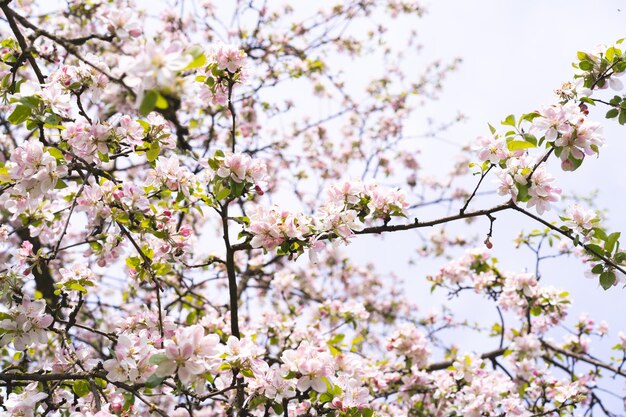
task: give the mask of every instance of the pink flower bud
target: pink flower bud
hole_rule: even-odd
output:
[[[568,159],[564,160],[563,160],[561,164],[561,168],[565,171],[573,171],[574,169],[574,164]]]

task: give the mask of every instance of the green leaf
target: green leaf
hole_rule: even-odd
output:
[[[194,310],[189,312],[185,320],[185,322],[189,325],[196,323],[197,319],[197,314],[196,310]]]
[[[592,99],[588,97],[581,97],[580,100],[581,102],[589,104],[595,106],[596,104],[595,100]]]
[[[216,171],[219,169],[220,165],[218,161],[214,159],[208,159],[208,163],[211,169],[215,171]]]
[[[31,115],[31,109],[24,105],[18,105],[14,110],[8,117],[7,119],[11,124],[18,125],[22,123],[28,119]]]
[[[97,386],[101,388],[106,388],[107,384],[107,381],[103,379],[99,378],[95,378],[95,380],[94,381]]]
[[[240,197],[242,195],[246,184],[243,182],[238,183],[234,181],[231,181],[231,185],[234,192],[234,196],[236,197]]]
[[[582,165],[583,159],[576,159],[571,153],[568,158],[568,159],[572,164],[571,171],[575,171],[577,169]]]
[[[615,52],[615,48],[611,47],[610,47],[606,50],[605,57],[609,63],[612,63],[614,61],[616,50]]]
[[[328,392],[324,392],[326,393],[322,393],[319,397],[319,400],[322,404],[325,403],[332,401],[333,397],[333,395]]]
[[[607,239],[605,245],[605,250],[610,253],[612,252],[615,246],[615,244],[619,238],[621,234],[620,232],[617,232],[610,234]]]
[[[622,109],[620,112],[618,120],[618,122],[622,125],[626,124],[626,110]]]
[[[139,269],[139,267],[141,263],[141,261],[139,257],[130,257],[126,259],[126,265],[132,269],[136,269],[135,270]]]
[[[506,125],[515,126],[515,116],[511,114],[512,115],[507,116],[504,121],[501,122],[502,125]]]
[[[579,68],[584,71],[589,71],[593,69],[593,63],[587,60],[584,60],[579,63]]]
[[[128,411],[135,401],[135,397],[133,393],[129,392],[123,392],[122,395],[125,401],[124,405],[123,406],[125,411]]]
[[[155,388],[161,385],[165,378],[164,377],[160,377],[155,374],[152,374],[148,379],[144,385],[148,388]]]
[[[146,151],[146,157],[149,162],[151,162],[155,161],[158,157],[160,153],[160,147],[159,143],[155,141],[150,144],[150,148]]]
[[[597,275],[601,274],[604,270],[604,268],[602,264],[598,264],[594,266],[591,271],[592,273]]]
[[[284,409],[282,405],[278,403],[274,402],[272,405],[272,408],[277,415],[282,415],[284,411]]]
[[[596,238],[601,240],[605,240],[609,237],[608,236],[605,231],[601,228],[597,227],[595,227],[592,229],[594,233],[594,238]]]
[[[155,109],[159,94],[156,90],[150,90],[145,93],[139,108],[139,111],[142,116],[145,116],[153,110]]]
[[[528,185],[524,185],[516,182],[515,185],[518,190],[517,199],[517,200],[521,202],[525,202],[529,200],[530,198],[529,194],[528,193],[529,188]]]
[[[532,112],[530,113],[524,114],[520,117],[520,121],[525,120],[529,122],[531,122],[535,119],[533,118],[540,117],[541,115],[541,114],[536,112]]]
[[[589,244],[585,246],[585,248],[596,253],[600,255],[602,255],[604,251],[603,248],[597,245],[593,244]]]
[[[170,272],[172,268],[170,264],[168,263],[155,263],[153,266],[154,273],[158,276],[163,276]]]
[[[67,285],[67,288],[71,290],[79,291],[84,294],[88,293],[87,292],[86,288],[84,286],[77,282],[74,282]]]
[[[150,130],[150,125],[147,121],[139,119],[137,122],[138,123],[144,128],[144,133]]]
[[[601,285],[603,289],[608,290],[615,282],[616,277],[614,272],[610,271],[609,272],[605,272],[600,275],[600,285]]]
[[[206,56],[202,53],[194,58],[183,70],[187,70],[194,69],[202,67],[206,64],[207,60]]]
[[[167,100],[164,96],[157,92],[157,99],[155,103],[155,107],[162,110],[167,109],[169,105]]]
[[[54,188],[57,189],[63,189],[68,187],[68,186],[62,179],[58,179],[56,183]]]
[[[104,154],[99,151],[97,151],[98,157],[102,162],[106,162],[105,163],[110,161],[110,159],[107,153]]]
[[[89,394],[91,390],[90,389],[89,383],[85,380],[78,380],[76,381],[75,381],[72,387],[73,392],[79,397],[83,397]]]
[[[56,148],[51,147],[47,147],[49,148],[46,148],[46,151],[57,160],[62,160],[64,159],[62,151]]]
[[[605,117],[608,119],[617,117],[619,113],[619,110],[615,108],[613,109],[612,109],[607,112]]]
[[[150,357],[149,362],[149,363],[154,365],[158,365],[164,361],[165,360],[167,360],[167,355],[164,353],[158,353],[160,354],[156,354]]]
[[[538,142],[536,137],[533,135],[526,133],[523,136],[525,141],[530,143],[536,146]]]
[[[221,188],[216,195],[216,197],[218,200],[222,200],[226,198],[230,195],[231,191],[230,188]]]
[[[514,140],[507,143],[507,146],[510,151],[515,151],[519,150],[535,148],[537,146],[531,142],[518,140]]]

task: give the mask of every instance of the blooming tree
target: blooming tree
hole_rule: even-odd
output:
[[[620,234],[604,228],[600,214],[580,201],[565,208],[559,202],[566,194],[550,171],[584,169],[584,159],[598,156],[605,142],[599,122],[589,115],[591,107],[607,106],[606,118],[626,125],[626,98],[611,92],[622,88],[618,76],[626,70],[626,51],[621,42],[577,55],[575,78],[558,88],[553,102],[505,120],[462,153],[453,171],[440,180],[421,171],[417,150],[405,132],[407,124],[436,93],[456,61],[426,65],[420,74],[408,76],[397,62],[398,45],[391,45],[379,20],[418,18],[424,11],[418,2],[394,0],[345,0],[302,19],[299,10],[262,1],[234,2],[227,18],[209,1],[181,2],[155,16],[140,11],[131,0],[68,1],[53,8],[45,2],[3,0],[0,136],[0,407],[7,416],[475,416],[538,416],[620,412],[601,383],[610,376],[613,390],[626,376],[626,333],[610,334],[606,323],[581,316],[574,331],[564,335],[559,329],[571,305],[567,291],[550,286],[550,276],[540,277],[541,259],[575,254],[588,272],[606,291],[626,281],[626,253],[619,245]],[[489,221],[481,239],[435,232],[419,252],[441,263],[425,284],[454,298],[476,292],[493,305],[498,314],[491,329],[474,328],[494,350],[464,351],[441,336],[442,331],[472,326],[445,311],[419,314],[398,280],[383,277],[373,265],[360,266],[345,255],[345,246],[364,235],[380,235],[478,219]],[[495,217],[506,210],[532,220],[541,228],[518,236],[517,243],[534,251],[537,261],[532,272],[509,270],[490,253]],[[381,53],[382,74],[358,88],[331,61]],[[328,104],[328,114],[317,120],[301,106],[303,90],[311,93],[310,100]],[[417,220],[415,211],[438,202],[453,208],[442,216]],[[495,182],[500,204],[485,207],[479,197]],[[598,357],[592,347],[601,339],[613,347],[614,357]]]

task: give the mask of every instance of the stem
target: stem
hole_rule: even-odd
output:
[[[157,303],[158,315],[158,322],[161,339],[164,339],[164,331],[161,300],[160,294],[161,288],[156,276],[152,268],[152,262],[150,258],[146,255],[132,236],[130,232],[118,221],[117,224],[121,231],[123,235],[127,237],[138,253],[142,259],[144,268],[149,272],[151,278],[155,285]]]
[[[231,149],[234,154],[235,148],[236,143],[235,139],[236,135],[236,111],[234,105],[232,101],[232,95],[234,83],[230,78],[228,81],[228,108],[231,114],[231,138],[232,142],[231,145]]]
[[[238,319],[238,296],[236,275],[233,246],[231,246],[229,235],[228,214],[228,206],[229,200],[223,206],[221,210],[223,231],[223,237],[226,249],[226,267],[228,278],[230,311],[231,321],[231,332],[233,336],[240,338]]]
[[[564,236],[573,241],[576,239],[569,233],[555,226],[547,221],[536,215],[514,204],[510,207],[519,212],[524,214],[529,217],[544,225],[550,229]],[[626,270],[622,267],[618,265],[610,259],[603,255],[598,253],[587,245],[585,244],[580,244],[587,252],[600,259],[610,266],[623,273],[626,274]]]
[[[6,17],[10,27],[16,38],[21,49],[22,49],[22,53],[27,54],[27,59],[37,78],[40,84],[45,84],[45,78],[42,73],[36,61],[33,56],[30,52],[30,49],[26,42],[26,41],[15,21],[15,12],[9,8],[7,2],[1,2],[0,6]]]
[[[466,201],[464,205],[460,210],[460,214],[464,214],[464,213],[471,201],[475,196],[480,186],[484,179],[491,170],[495,165],[491,164],[487,170],[481,173],[481,176],[475,188],[470,196]]]
[[[454,360],[440,362],[429,365],[426,369],[429,372],[440,370],[444,370],[453,365]],[[493,351],[485,353],[481,355],[481,359],[493,359],[497,357],[502,356],[505,352],[507,348],[500,348]]]

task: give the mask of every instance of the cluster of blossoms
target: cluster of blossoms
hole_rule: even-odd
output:
[[[73,92],[79,94],[87,89],[89,89],[95,93],[94,99],[99,98],[99,94],[105,89],[108,84],[109,80],[105,75],[81,61],[76,66],[72,65],[62,65],[48,76],[47,80],[48,89],[53,88],[56,92],[58,87],[68,92]],[[92,62],[102,65],[100,68],[106,70],[107,67],[103,61],[90,53],[88,59]],[[57,95],[55,94],[47,93],[45,88],[42,94],[45,100],[47,95]],[[62,100],[69,104],[69,95],[67,98]]]
[[[580,241],[587,242],[592,238],[594,234],[593,228],[597,225],[600,220],[595,211],[585,209],[578,204],[574,204],[567,209],[566,217],[562,217],[565,226],[566,226],[578,235],[582,237]]]
[[[109,154],[110,131],[110,127],[104,124],[99,123],[91,124],[86,121],[82,120],[77,122],[71,122],[66,125],[66,129],[62,132],[61,136],[70,146],[73,153],[79,157],[89,162],[99,161],[98,154],[105,155]]]
[[[535,332],[542,333],[558,324],[564,319],[567,314],[567,308],[570,303],[567,293],[552,287],[544,287],[539,285],[536,277],[530,274],[510,274],[505,279],[501,294],[498,300],[498,305],[504,310],[513,310],[519,317],[524,317],[530,312],[532,316],[532,327]]]
[[[230,45],[222,43],[214,46],[210,54],[210,60],[216,64],[218,69],[227,71],[233,74],[243,69],[246,62],[247,57],[244,51],[239,47],[235,45]]]
[[[15,192],[39,201],[44,195],[55,187],[60,178],[63,178],[67,173],[67,167],[59,164],[56,158],[50,154],[48,150],[44,149],[44,145],[38,140],[33,138],[27,141],[12,152],[10,161],[6,164],[11,180],[15,181],[13,188]]]
[[[20,303],[15,305],[6,312],[1,315],[2,319],[0,322],[0,346],[4,347],[12,341],[14,349],[21,351],[35,344],[43,344],[47,342],[48,338],[47,329],[53,322],[53,317],[45,312],[46,304],[44,300],[32,300],[25,296]]]
[[[536,374],[537,366],[537,359],[542,355],[541,342],[537,336],[531,333],[525,334],[519,334],[513,333],[512,339],[509,348],[511,352],[508,362],[521,378],[529,378]]]
[[[405,324],[400,326],[398,330],[388,339],[387,348],[388,351],[394,351],[396,354],[404,356],[409,360],[411,364],[421,367],[427,365],[430,354],[429,343],[424,334],[417,329],[413,324]]]
[[[239,46],[218,43],[211,51],[208,55],[208,63],[205,74],[197,77],[196,80],[203,82],[199,86],[200,90],[199,95],[203,100],[209,101],[213,104],[223,106],[228,103],[234,85],[243,82],[249,76],[249,72],[245,66],[247,57],[245,52]]]
[[[175,92],[180,83],[179,74],[192,62],[193,56],[186,51],[187,46],[180,40],[173,40],[169,42],[156,43],[152,40],[146,42],[136,56],[123,57],[120,61],[120,69],[134,75],[127,82],[133,88],[139,92],[138,101],[141,101],[145,96],[146,92],[153,89],[161,91],[165,91],[171,94]]]
[[[162,348],[156,347],[159,343],[154,334],[141,329],[135,334],[126,331],[118,337],[113,358],[103,362],[109,381],[140,383],[157,379],[176,378],[199,395],[205,394],[208,386],[207,381],[212,381],[219,390],[231,384],[234,369],[243,376],[250,389],[280,403],[283,399],[297,397],[297,391],[303,393],[314,391],[319,395],[332,391],[330,407],[344,411],[367,408],[371,399],[368,391],[358,379],[346,372],[338,372],[335,359],[329,352],[327,347],[317,346],[305,341],[301,342],[297,349],[287,349],[280,355],[280,362],[270,366],[261,357],[264,351],[248,337],[238,338],[231,336],[223,344],[217,334],[207,333],[202,325],[194,325],[187,327],[180,327],[174,331],[168,331]]]
[[[406,199],[406,195],[404,191],[397,189],[381,187],[375,183],[365,183],[358,181],[346,181],[342,183],[332,184],[327,188],[326,193],[328,200],[327,205],[341,207],[347,210],[354,210],[358,212],[358,217],[362,220],[369,216],[369,220],[382,219],[387,221],[393,216],[405,216],[405,212],[409,205]]]
[[[312,216],[275,209],[266,209],[260,206],[255,207],[250,217],[250,226],[245,230],[252,235],[250,243],[253,248],[262,248],[270,252],[278,247],[285,253],[301,253],[304,247],[310,248],[311,259],[317,262],[317,253],[324,248],[323,239],[339,238],[342,242],[347,242],[358,231],[377,220],[382,220],[386,223],[394,216],[405,216],[405,211],[408,206],[403,192],[395,189],[386,188],[373,184],[364,184],[360,182],[346,182],[336,185],[331,185],[327,190],[328,199],[318,210],[316,215]]]
[[[174,149],[176,145],[167,122],[159,115],[153,112],[143,120],[136,120],[127,115],[118,115],[107,122],[90,122],[82,119],[75,122],[68,122],[61,133],[61,137],[70,147],[72,154],[88,162],[95,162],[98,166],[109,161],[109,152],[127,148],[134,151],[140,149],[145,145],[149,150]]]
[[[333,358],[326,349],[320,349],[306,342],[302,342],[296,350],[287,350],[282,354],[281,359],[284,363],[288,372],[293,372],[298,376],[296,386],[299,391],[304,392],[311,388],[319,393],[323,393],[327,391],[327,380],[333,375],[335,371]]]
[[[99,184],[92,178],[88,185],[84,185],[82,193],[77,199],[77,211],[84,211],[87,215],[89,222],[89,226],[94,226],[98,224],[102,221],[108,220],[112,214],[111,205],[114,200],[113,193],[116,187],[112,181],[104,180]]]
[[[112,381],[139,383],[146,382],[149,377],[153,374],[157,367],[150,359],[157,351],[146,329],[136,333],[128,332],[118,335],[113,358],[107,360],[102,364],[107,373],[107,378]]]
[[[57,121],[62,117],[70,117],[72,111],[71,94],[79,95],[88,89],[93,100],[97,99],[107,86],[109,79],[104,75],[82,61],[75,66],[71,65],[62,65],[51,72],[45,84],[39,84],[28,80],[20,86],[19,92],[11,95],[11,100],[17,104],[13,114],[16,118],[19,114],[33,114],[50,117],[49,121]],[[88,59],[103,70],[107,70],[107,66],[99,59],[90,53]]]
[[[496,282],[498,278],[494,271],[487,262],[492,257],[485,248],[476,248],[469,250],[461,257],[442,266],[438,274],[430,279],[434,282],[439,284],[444,282],[454,286],[463,286],[469,281],[477,293],[483,291],[485,287]]]
[[[86,292],[86,287],[90,287],[96,285],[96,276],[90,268],[83,264],[76,264],[68,268],[61,268],[59,272],[62,278],[55,283],[58,288],[66,288],[70,290],[77,290],[81,292]]]
[[[527,202],[528,207],[535,206],[538,213],[542,214],[551,208],[551,204],[560,200],[561,189],[553,186],[554,177],[546,171],[545,165],[541,165],[539,159],[524,156],[517,158],[512,158],[506,161],[506,167],[497,173],[500,183],[498,191],[499,195],[509,195],[514,201]]]
[[[311,233],[313,222],[312,218],[303,214],[285,211],[281,211],[275,208],[267,209],[262,206],[257,206],[250,214],[250,225],[246,230],[253,235],[250,243],[253,248],[262,248],[268,251],[271,251],[291,240],[300,241],[304,241],[307,235]]]
[[[252,188],[260,195],[264,194],[263,187],[267,174],[267,165],[261,160],[252,158],[246,154],[240,153],[224,152],[218,149],[213,158],[208,159],[208,175],[212,188],[212,192],[218,200],[222,200],[226,198],[238,197],[244,195]]]
[[[455,411],[461,415],[471,417],[505,415],[519,417],[528,417],[532,414],[527,411],[522,400],[517,393],[517,387],[504,373],[489,371],[484,368],[484,361],[473,356],[466,355],[454,362],[451,370],[438,373],[435,380],[436,388],[434,398],[449,403],[446,411],[451,412]]]
[[[491,255],[484,249],[474,249],[468,251],[464,256],[443,266],[437,275],[428,278],[437,285],[445,286],[452,291],[466,285],[468,281],[477,293],[484,293],[496,300],[499,306],[504,310],[510,310],[516,313],[519,317],[523,318],[530,314],[532,315],[532,327],[535,332],[542,333],[560,323],[566,316],[569,303],[568,293],[549,287],[540,286],[537,279],[534,275],[525,273],[518,274],[504,273],[495,268],[495,262],[490,262]]]
[[[160,239],[152,242],[155,246],[153,260],[157,261],[162,260],[167,260],[167,254],[172,254],[179,257],[186,253],[192,242],[193,230],[189,225],[179,225],[178,221],[170,210],[164,210],[155,216],[156,220],[156,228],[157,232],[155,233]]]
[[[528,207],[536,207],[537,213],[542,214],[551,208],[551,204],[560,200],[561,190],[553,185],[554,177],[547,172],[544,163],[552,151],[561,161],[562,170],[569,171],[577,169],[582,163],[585,155],[597,155],[604,142],[599,124],[589,120],[580,106],[573,101],[568,101],[564,104],[558,104],[545,107],[534,113],[523,115],[517,124],[511,115],[501,124],[515,128],[503,136],[496,134],[492,127],[492,137],[479,138],[477,143],[478,157],[482,163],[483,171],[489,166],[495,166],[499,182],[498,194],[510,196],[514,202],[527,202]],[[531,155],[528,150],[544,144],[550,150],[544,155]],[[529,133],[523,132],[527,124]]]
[[[568,171],[576,169],[580,164],[586,155],[597,155],[605,140],[601,137],[602,130],[600,124],[589,120],[578,105],[572,102],[561,105],[554,105],[543,108],[538,112],[539,116],[534,118],[531,125],[530,132],[539,138],[544,137],[546,142],[554,146],[556,156],[560,158],[562,169]]]
[[[326,317],[330,318],[332,324],[338,320],[342,320],[349,322],[357,323],[368,319],[370,315],[363,303],[355,300],[342,301],[336,300],[330,300],[323,303],[319,308],[319,317]]]
[[[39,402],[48,397],[48,394],[39,391],[38,383],[30,383],[20,394],[14,393],[9,394],[7,400],[3,403],[7,410],[8,416],[23,417],[34,417]]]
[[[142,33],[142,25],[138,20],[136,15],[123,8],[118,8],[114,9],[105,9],[102,14],[98,16],[106,26],[109,32],[114,33],[121,39],[138,38]]]
[[[182,165],[178,156],[173,154],[169,157],[160,156],[156,161],[154,169],[150,170],[146,184],[148,186],[153,186],[158,189],[163,187],[172,191],[178,191],[188,197],[192,194],[192,190],[196,185],[195,177],[192,173],[186,166]]]
[[[528,417],[533,415],[525,405],[524,397],[543,404],[541,409],[547,414],[560,407],[579,402],[587,393],[586,384],[590,383],[590,378],[582,377],[577,381],[560,380],[547,376],[544,371],[538,368],[532,355],[538,353],[533,351],[539,342],[530,335],[517,338],[510,348],[512,352],[508,360],[516,359],[513,367],[519,373],[520,379],[511,379],[507,373],[497,370],[489,370],[484,360],[469,354],[463,355],[454,360],[446,370],[436,371],[429,373],[420,370],[413,365],[409,374],[401,378],[400,401],[418,405],[418,409],[431,412],[435,415],[459,415],[476,417],[483,416],[521,416]],[[433,393],[432,398],[422,396],[425,389],[431,389]],[[390,415],[394,415],[389,410],[385,410]],[[526,356],[522,359],[522,350]]]
[[[215,374],[222,361],[220,357],[224,351],[224,346],[220,344],[219,336],[213,334],[205,335],[204,327],[197,325],[177,329],[175,334],[163,343],[164,351],[155,354],[149,361],[158,365],[155,374],[162,378],[176,375],[185,386],[193,386],[198,393],[203,394],[206,386],[206,379],[204,374],[209,373]]]

